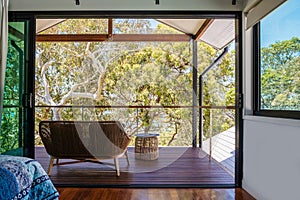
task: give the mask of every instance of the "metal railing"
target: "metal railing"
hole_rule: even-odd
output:
[[[129,131],[131,135],[138,133],[144,132],[145,128],[142,125],[143,121],[140,117],[141,112],[148,110],[155,109],[187,109],[190,114],[193,114],[192,109],[235,109],[235,106],[184,106],[186,105],[180,106],[181,105],[173,106],[161,106],[157,105],[149,106],[151,105],[145,106],[138,106],[134,105],[124,106],[108,106],[86,105],[66,105],[60,106],[36,105],[35,107],[36,109],[47,108],[67,109],[71,109],[77,113],[76,120],[120,120],[123,124],[131,129]],[[152,127],[147,131],[151,132],[155,132],[160,131],[157,127],[164,126],[158,123],[174,123],[174,131],[173,136],[178,135],[177,131],[175,132],[176,127],[175,126],[175,121],[166,121],[166,112],[161,112],[161,116],[157,116],[157,119],[152,123]],[[135,110],[122,116],[119,115],[118,118],[109,118],[114,116],[113,112],[116,108],[116,110],[129,109],[133,109]],[[102,112],[103,115],[99,116],[100,115],[88,118],[85,116],[92,111],[88,109],[91,109],[96,112],[97,110]],[[192,135],[193,131],[192,129],[192,125],[186,131],[191,131],[190,134],[191,139],[190,144],[194,143]],[[180,122],[181,124],[192,123],[192,116],[184,122],[184,119]],[[198,134],[202,134],[197,130],[195,130]],[[202,138],[202,136],[198,135],[199,138]],[[122,112],[127,112],[123,110]],[[51,120],[50,118],[46,120]],[[62,118],[61,120],[66,119]]]

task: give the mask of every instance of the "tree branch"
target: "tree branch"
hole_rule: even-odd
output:
[[[168,146],[172,145],[171,144],[175,139],[175,138],[178,133],[178,125],[180,125],[180,123],[179,122],[175,122],[175,131],[172,135],[172,136],[167,145]]]

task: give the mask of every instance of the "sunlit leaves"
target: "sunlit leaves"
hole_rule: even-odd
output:
[[[53,105],[84,105],[117,106],[158,106],[158,107],[131,109],[96,109],[92,108],[76,109],[65,108],[61,109],[41,109],[41,114],[37,115],[38,120],[49,119],[56,115],[61,119],[71,120],[76,118],[92,120],[119,120],[126,125],[125,127],[129,134],[133,134],[139,131],[157,131],[167,138],[163,144],[168,144],[173,134],[174,139],[170,145],[191,145],[192,119],[192,108],[183,108],[179,106],[192,106],[193,95],[192,76],[193,56],[192,43],[187,42],[109,42],[78,43],[37,43],[36,85],[36,101],[38,105],[51,105],[44,99],[51,99]],[[230,103],[234,103],[234,97],[230,96],[234,91],[234,71],[235,67],[234,52],[231,52],[208,77],[204,89],[205,93],[204,100],[206,105],[216,105]],[[149,33],[153,31],[157,33],[178,33],[178,31],[159,23],[156,29],[152,30],[154,22],[148,20],[124,19],[115,19],[113,32],[117,34],[122,33]],[[88,22],[82,19],[82,23],[68,22],[73,20],[67,20],[46,33],[79,33],[81,26],[88,24],[81,30],[90,29],[90,32],[107,29],[107,21]],[[219,52],[200,41],[198,47],[198,71],[202,71],[211,64]],[[219,132],[232,125],[230,120],[231,112],[222,120],[228,125],[216,124],[214,129]],[[71,91],[81,93],[81,97],[70,98],[66,101],[62,101]],[[43,72],[47,62],[51,62],[45,73],[46,79],[44,79]],[[49,95],[45,95],[45,90],[47,83],[49,87]],[[177,106],[180,108],[163,108],[166,106]],[[205,112],[205,118],[208,120],[209,112]],[[70,31],[73,26],[74,30]]]
[[[267,47],[261,49],[261,109],[284,110],[300,110],[300,86],[299,82],[300,72],[300,38],[293,37],[292,39],[274,43]]]

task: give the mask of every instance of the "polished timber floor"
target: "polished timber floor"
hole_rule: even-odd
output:
[[[129,148],[130,167],[128,166],[125,158],[120,158],[120,163],[121,175],[117,178],[113,166],[87,162],[57,166],[53,167],[50,177],[54,184],[59,187],[129,187],[134,188],[138,187],[142,188],[155,187],[201,187],[214,186],[219,187],[226,186],[224,187],[234,186],[234,177],[223,168],[215,161],[209,159],[209,156],[197,148],[167,147],[169,148],[160,149],[158,160],[147,161],[135,159],[133,148]],[[43,147],[36,147],[36,158],[42,165],[46,170],[49,162],[49,157]],[[59,162],[70,162],[73,160],[63,160]]]
[[[58,188],[60,195],[60,200],[80,199],[81,200],[254,200],[254,198],[241,188],[233,189],[215,189],[193,188],[190,189],[186,188],[158,188],[145,189],[137,188]]]

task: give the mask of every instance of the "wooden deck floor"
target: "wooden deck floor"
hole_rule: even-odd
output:
[[[160,149],[158,160],[148,161],[136,160],[134,157],[133,148],[129,148],[130,166],[127,165],[125,158],[120,158],[120,164],[121,174],[119,178],[115,174],[114,167],[110,166],[87,162],[82,163],[58,166],[53,167],[50,177],[53,182],[56,186],[69,187],[154,187],[183,187],[234,186],[234,178],[216,162],[212,160],[210,161],[208,156],[202,150],[195,148],[168,147]],[[48,166],[49,158],[43,147],[36,147],[36,158],[46,170]],[[68,161],[72,161],[70,160],[64,160],[61,162]]]

